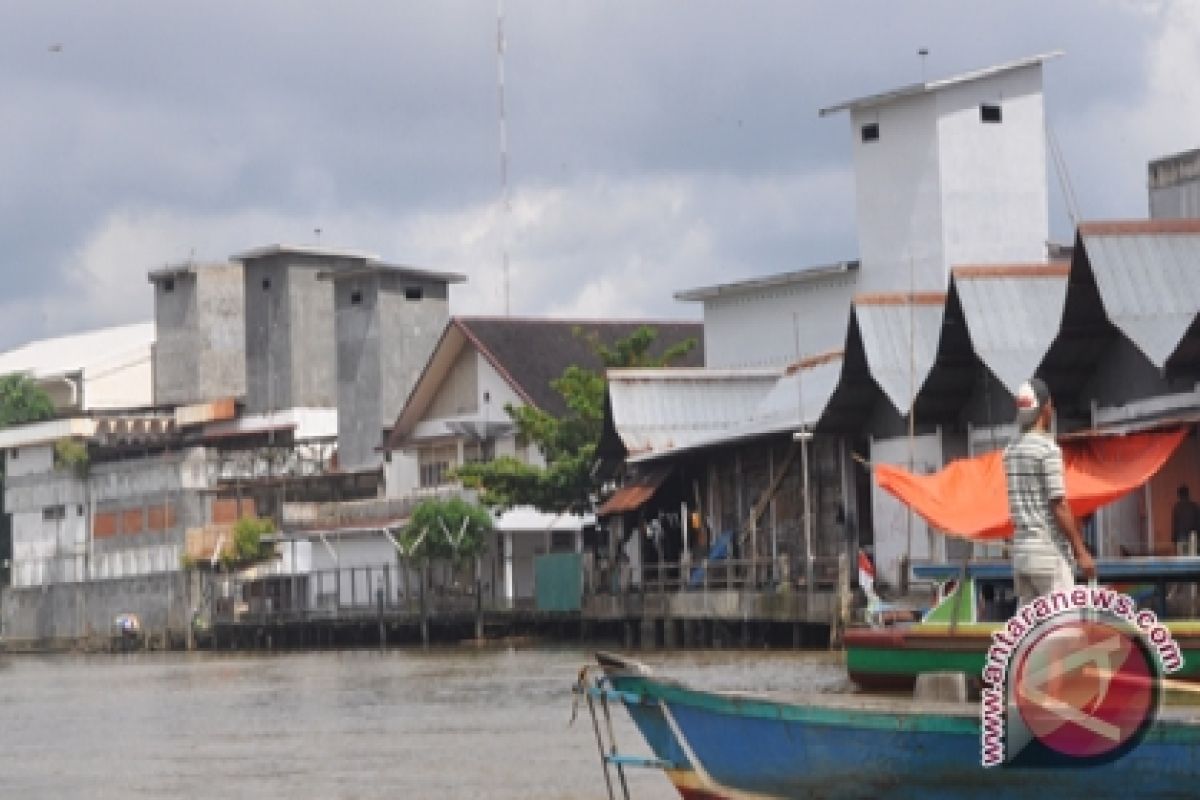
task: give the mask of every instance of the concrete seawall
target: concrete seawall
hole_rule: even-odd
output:
[[[104,645],[108,642],[114,617],[120,614],[137,614],[148,643],[179,647],[186,646],[193,610],[203,596],[200,576],[171,572],[143,576],[24,588],[6,587],[0,595],[0,633],[4,648],[14,650],[43,650]]]

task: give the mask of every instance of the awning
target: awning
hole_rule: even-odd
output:
[[[930,475],[915,475],[895,466],[880,464],[875,467],[877,483],[943,533],[981,541],[1009,538],[1012,531],[1001,451],[994,451],[978,457],[953,461],[941,471]],[[1075,517],[1084,517],[1142,485],[1159,471],[1186,436],[1187,428],[1067,441],[1062,443],[1068,501]]]
[[[621,488],[603,503],[596,513],[597,517],[601,517],[636,510],[649,501],[671,472],[672,467],[666,466],[653,469],[645,473],[630,483]]]

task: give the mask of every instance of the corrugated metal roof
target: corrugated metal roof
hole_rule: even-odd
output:
[[[841,370],[841,352],[830,354],[828,358],[814,359],[802,369],[789,369],[757,407],[750,425],[741,427],[752,430],[761,430],[765,433],[811,426],[819,419],[837,385]]]
[[[726,428],[709,433],[668,451],[649,452],[629,458],[631,462],[646,461],[667,455],[724,445],[813,426],[821,416],[839,380],[842,366],[842,353],[836,352],[802,361],[777,379],[774,385],[756,406],[752,415]]]
[[[1200,309],[1200,220],[1156,220],[1136,223],[1091,223],[1081,225],[1079,231],[1108,318],[1161,370],[1175,351]]]
[[[817,281],[833,277],[846,276],[852,279],[857,277],[860,266],[859,261],[846,261],[828,265],[816,266],[758,278],[680,291],[674,294],[674,299],[688,301],[701,301],[723,296]]]
[[[856,318],[871,376],[901,415],[907,414],[913,399],[927,377],[935,359],[941,328],[945,295],[937,293],[863,295],[855,298],[852,313]]]
[[[1065,301],[1069,266],[1065,262],[1056,264],[1022,265],[954,268],[952,280],[962,308],[973,350],[1010,393],[1015,395],[1020,385],[1036,372],[1058,332]]]
[[[825,116],[845,110],[878,106],[903,98],[935,91],[955,85],[985,78],[1012,70],[1038,65],[1046,61],[1063,55],[1063,51],[1054,51],[964,73],[935,81],[910,84],[886,92],[865,96],[820,109],[819,116]]]
[[[596,517],[602,517],[635,510],[640,507],[650,499],[669,475],[672,470],[672,466],[656,466],[630,483],[619,489],[596,510]]]
[[[35,341],[0,354],[0,374],[25,373],[34,378],[40,378],[78,372],[103,371],[115,366],[149,359],[150,349],[155,340],[155,326],[153,322],[142,322]]]
[[[615,430],[631,456],[658,453],[679,448],[752,418],[759,403],[766,397],[782,374],[782,370],[716,370],[664,368],[660,369],[609,370],[608,375],[608,390]]]

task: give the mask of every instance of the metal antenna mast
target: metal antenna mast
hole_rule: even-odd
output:
[[[499,160],[501,199],[501,218],[500,223],[502,274],[505,316],[510,315],[510,271],[508,245],[508,230],[511,213],[511,203],[508,184],[508,151],[505,96],[505,71],[504,58],[506,46],[504,32],[503,0],[497,0],[497,67],[498,89]]]

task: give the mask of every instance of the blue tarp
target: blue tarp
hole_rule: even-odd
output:
[[[724,531],[713,543],[707,557],[707,561],[714,561],[728,559],[731,553],[733,540],[733,531]],[[692,568],[689,585],[694,587],[703,584],[705,568],[703,565]]]

